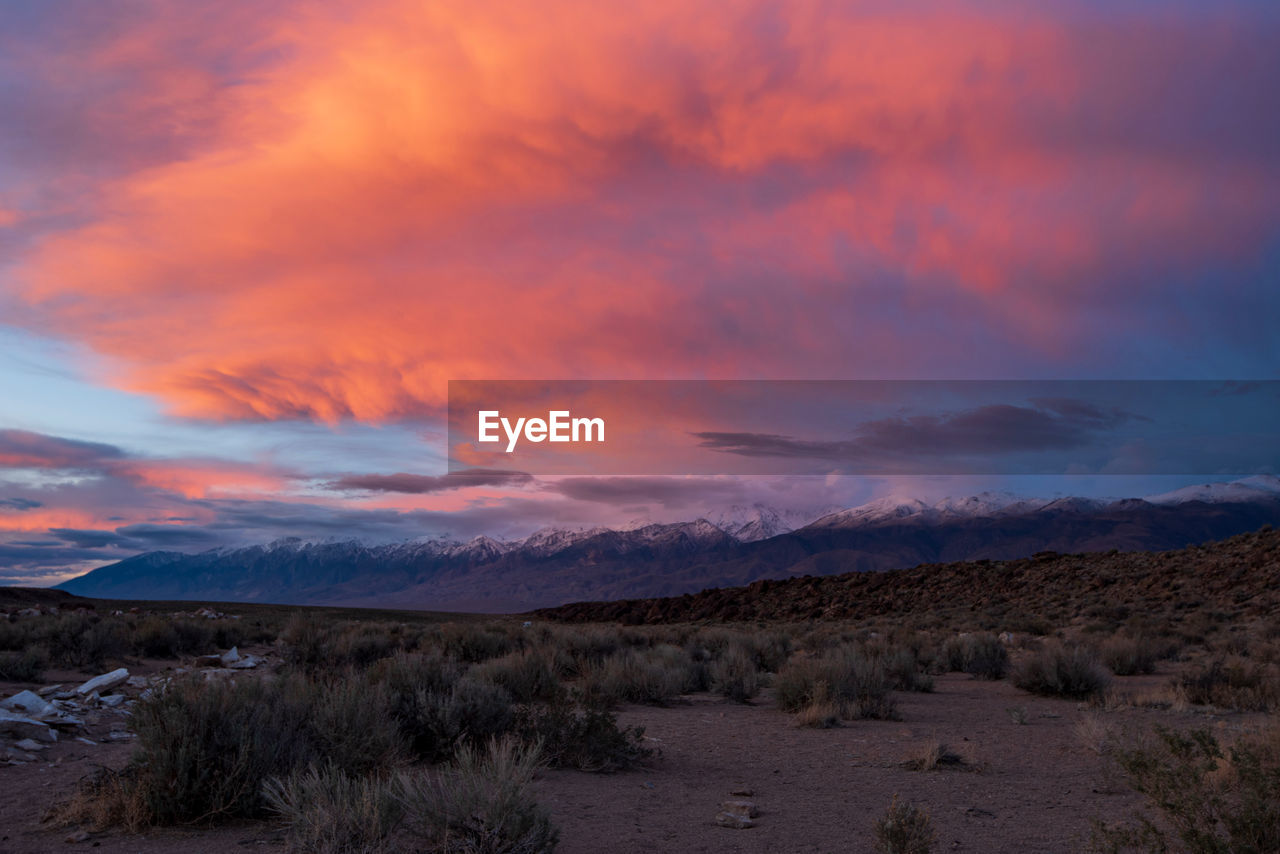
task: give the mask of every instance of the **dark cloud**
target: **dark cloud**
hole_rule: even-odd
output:
[[[1101,409],[1087,402],[1063,398],[1046,398],[1029,407],[997,403],[953,413],[896,417],[865,422],[856,429],[854,438],[843,440],[803,440],[779,434],[739,432],[694,432],[703,448],[749,457],[820,460],[844,464],[866,471],[914,470],[919,462],[932,467],[946,460],[970,462],[960,468],[990,467],[998,457],[1016,454],[1070,451],[1090,445],[1100,434],[1134,417],[1125,412]],[[983,458],[974,464],[973,457]]]
[[[522,472],[478,469],[473,471],[450,473],[440,476],[431,476],[402,473],[383,475],[376,474],[347,476],[327,484],[328,488],[340,490],[356,490],[413,494],[428,494],[469,487],[488,486],[510,486],[526,484],[532,481],[532,476]]]
[[[129,539],[113,531],[90,529],[50,528],[49,532],[63,541],[82,548],[101,548],[111,546],[119,546],[126,547],[134,545]]]
[[[670,507],[741,501],[744,489],[740,481],[712,478],[685,478],[671,477],[621,476],[617,477],[572,477],[549,483],[545,489],[575,500],[620,505],[654,503]]]
[[[187,525],[165,525],[144,523],[125,526],[116,529],[116,533],[136,545],[140,545],[144,548],[160,545],[167,546],[209,546],[220,541],[218,535],[199,526]]]
[[[120,448],[108,444],[75,440],[20,430],[0,429],[0,467],[17,468],[72,469],[97,469],[107,462],[123,458],[125,454]]]
[[[42,502],[30,499],[19,497],[12,497],[8,498],[0,498],[0,510],[6,510],[25,511],[37,508],[43,506]]]
[[[26,579],[29,584],[32,576],[31,570],[49,570],[55,574],[61,569],[64,576],[67,567],[94,562],[105,563],[121,559],[122,555],[110,551],[79,547],[53,546],[18,543],[0,543],[0,572],[9,572],[14,577]]]

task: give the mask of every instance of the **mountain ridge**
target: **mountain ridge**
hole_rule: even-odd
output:
[[[824,516],[800,527],[760,539],[740,539],[704,518],[678,523],[640,525],[626,529],[540,530],[521,540],[505,541],[483,536],[464,542],[435,538],[373,546],[355,540],[308,543],[292,537],[266,544],[195,553],[149,552],[103,567],[57,586],[72,593],[108,598],[194,599],[501,612],[522,611],[576,601],[650,598],[748,584],[761,579],[895,569],[923,564],[975,559],[1011,560],[1046,550],[1072,552],[1164,550],[1223,538],[1280,522],[1280,479],[1267,476],[1237,489],[1234,484],[1199,486],[1149,499],[1029,499],[993,493],[929,503],[892,497]]]

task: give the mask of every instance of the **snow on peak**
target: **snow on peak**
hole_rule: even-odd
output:
[[[1280,499],[1280,478],[1273,475],[1257,475],[1228,482],[1218,482],[1198,484],[1160,494],[1146,497],[1147,501],[1154,504],[1176,505],[1194,501],[1209,503],[1230,503]]]

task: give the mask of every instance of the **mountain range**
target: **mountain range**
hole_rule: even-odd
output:
[[[758,580],[904,568],[922,564],[983,559],[1011,560],[1046,551],[1066,553],[1173,549],[1224,538],[1280,522],[1280,477],[1262,475],[1226,483],[1204,484],[1144,498],[1106,500],[1079,498],[1032,499],[1004,493],[987,493],[928,504],[908,497],[888,497],[799,524],[794,515],[761,507],[734,508],[716,517],[672,524],[640,524],[619,529],[541,530],[522,540],[504,541],[482,536],[467,542],[436,538],[375,546],[354,541],[313,543],[292,539],[241,548],[222,548],[194,554],[165,551],[147,552],[95,570],[58,586],[75,594],[104,598],[267,602],[514,613],[576,601],[680,596],[708,588],[746,585]]]

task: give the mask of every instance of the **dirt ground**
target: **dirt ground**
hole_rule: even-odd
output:
[[[1004,682],[984,682],[953,673],[938,678],[933,694],[897,694],[902,721],[858,721],[830,730],[801,729],[774,707],[767,692],[749,706],[702,694],[668,708],[626,707],[619,716],[621,724],[642,726],[661,755],[649,768],[612,775],[549,770],[537,782],[538,793],[560,828],[562,854],[658,852],[873,852],[871,827],[896,794],[929,810],[938,835],[936,850],[1020,854],[1080,851],[1096,818],[1111,820],[1128,816],[1142,801],[1122,784],[1080,730],[1082,720],[1097,720],[1092,732],[1147,728],[1155,722],[1228,731],[1254,726],[1258,717],[1128,708],[1100,712],[1075,702],[1033,697]],[[93,847],[105,852],[238,852],[283,846],[280,831],[266,823],[248,823],[211,830],[167,830],[138,835],[105,832],[80,843],[65,843],[69,831],[40,824],[42,813],[98,765],[123,766],[133,748],[127,743],[88,745],[67,738],[41,754],[40,762],[0,768],[0,854],[13,854]],[[738,830],[715,825],[720,802],[746,788],[761,812],[754,828]],[[944,742],[965,763],[927,772],[902,767],[934,740]],[[1136,693],[1167,682],[1168,675],[1116,679],[1117,690]]]

